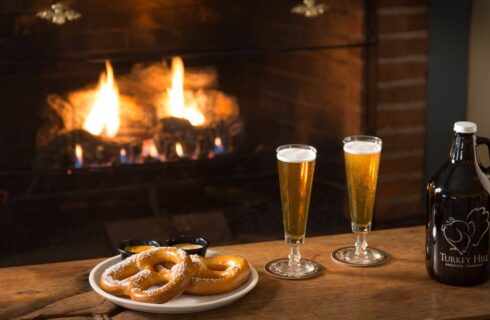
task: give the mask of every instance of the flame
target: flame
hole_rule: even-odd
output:
[[[76,159],[75,166],[77,167],[81,167],[83,164],[83,150],[80,144],[76,144],[75,149],[75,155]]]
[[[127,153],[127,152],[125,148],[121,148],[120,151],[119,162],[125,164],[129,162],[128,160]]]
[[[79,159],[79,160],[83,158],[83,150],[80,144],[76,144],[75,149],[76,158]]]
[[[183,157],[184,153],[183,148],[180,142],[177,142],[175,146],[175,150],[178,157]]]
[[[218,136],[217,136],[214,141],[214,151],[215,155],[219,155],[224,154],[225,150],[224,146],[222,142],[222,139]]]
[[[215,146],[219,148],[220,147],[222,147],[222,141],[220,137],[216,137],[214,141]]]
[[[185,101],[184,88],[184,67],[183,60],[179,57],[174,57],[172,60],[172,78],[171,87],[167,91],[169,99],[169,110],[171,115],[178,118],[185,118],[194,126],[198,126],[204,124],[205,118],[197,106],[197,102],[192,99],[192,101]]]
[[[153,140],[154,139],[148,139],[143,141],[142,150],[141,156],[145,157],[158,158],[159,156],[159,154],[156,146]]]
[[[109,137],[113,137],[116,136],[120,126],[119,111],[119,94],[117,86],[114,79],[113,69],[110,63],[106,60],[106,72],[103,72],[100,77],[98,87],[93,105],[84,123],[83,128],[94,135],[101,135],[103,134]]]

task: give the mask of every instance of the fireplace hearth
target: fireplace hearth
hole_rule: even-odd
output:
[[[328,9],[309,18],[290,10],[302,2],[297,0],[259,1],[192,0],[186,1],[74,1],[63,3],[81,14],[79,18],[60,25],[39,18],[35,14],[51,4],[40,1],[23,0],[0,7],[5,18],[1,29],[0,83],[4,89],[0,96],[3,115],[0,119],[0,197],[2,220],[0,227],[0,249],[9,255],[9,260],[0,258],[0,266],[94,257],[112,254],[115,245],[126,238],[150,238],[162,241],[177,234],[192,233],[204,236],[214,244],[233,243],[282,238],[281,211],[274,148],[283,143],[304,143],[315,145],[319,150],[309,219],[308,236],[349,230],[340,141],[343,136],[363,132],[369,127],[371,92],[369,71],[371,49],[375,42],[370,33],[369,2],[328,0]]]

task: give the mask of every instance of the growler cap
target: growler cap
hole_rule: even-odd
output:
[[[453,130],[458,133],[476,133],[477,131],[477,126],[475,123],[467,121],[457,121],[459,122],[455,122]]]

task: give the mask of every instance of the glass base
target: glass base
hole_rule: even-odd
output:
[[[301,259],[298,266],[289,266],[289,258],[282,258],[267,263],[264,268],[267,273],[273,276],[278,277],[284,279],[290,279],[294,280],[305,279],[315,277],[321,274],[324,269],[322,265],[316,262],[309,260]]]
[[[334,251],[331,256],[333,261],[338,263],[347,265],[351,266],[366,267],[376,266],[384,264],[390,260],[390,255],[382,250],[374,248],[367,247],[364,254],[356,254],[356,247],[344,247]]]

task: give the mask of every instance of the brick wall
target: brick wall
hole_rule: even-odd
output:
[[[312,144],[318,147],[324,158],[338,158],[341,154],[339,143],[346,134],[360,133],[362,110],[363,48],[353,46],[364,43],[364,1],[329,0],[328,4],[332,7],[325,14],[310,19],[300,15],[291,14],[290,9],[299,3],[295,0],[287,1],[259,1],[251,19],[251,33],[257,36],[255,40],[259,47],[275,49],[288,49],[289,52],[269,53],[258,57],[247,65],[246,75],[250,75],[251,82],[246,84],[245,99],[252,100],[251,119],[249,125],[257,136],[251,138],[267,146],[274,146],[289,141]],[[313,50],[310,48],[330,48]]]
[[[417,0],[378,0],[376,4],[378,33],[376,91],[376,134],[382,138],[384,143],[376,207],[376,220],[381,223],[419,221],[423,216],[422,206],[426,113],[427,23],[427,1]],[[292,138],[291,140],[318,145],[321,153],[329,155],[329,162],[319,163],[317,181],[327,181],[332,191],[325,197],[336,203],[346,194],[342,159],[340,142],[344,136],[363,133],[363,126],[362,83],[361,73],[364,66],[361,49],[338,49],[324,52],[296,53],[287,56],[287,64],[282,63],[280,58],[273,56],[252,66],[249,71],[264,83],[263,90],[255,94],[248,92],[248,97],[256,98],[257,126],[270,129],[270,124],[277,121],[275,134],[262,136],[262,142],[268,142],[272,145],[280,143],[276,139]],[[271,33],[284,36],[294,34],[288,27],[295,28],[304,27],[303,33],[311,35],[307,30],[324,30],[306,42],[318,41],[322,44],[349,43],[363,42],[364,1],[331,1],[332,10],[320,18],[309,20],[297,20],[279,23],[280,15],[266,22],[259,20],[264,37],[272,26],[279,25],[282,31]],[[267,43],[281,44],[282,37],[267,37]],[[270,86],[267,80],[273,76],[276,86]],[[328,21],[335,21],[336,29],[324,28],[335,24]],[[348,217],[348,210],[346,206],[345,213]]]
[[[333,0],[325,1],[332,7],[325,14],[311,19],[290,13],[290,8],[301,2],[296,0],[260,1],[252,17],[251,29],[259,38],[255,39],[260,46],[277,49],[289,48],[288,52],[270,53],[257,57],[246,65],[243,98],[252,106],[246,115],[248,139],[270,150],[283,143],[303,143],[313,145],[319,150],[315,172],[315,187],[325,191],[318,196],[312,196],[312,208],[309,220],[315,221],[315,212],[319,211],[330,219],[344,219],[348,214],[342,146],[341,142],[344,136],[361,133],[363,110],[363,91],[365,4],[363,0],[348,1],[342,0]],[[342,225],[349,226],[343,220]]]
[[[100,65],[85,63],[85,59],[126,58],[130,67],[132,61],[152,60],[181,51],[186,52],[225,48],[261,48],[274,49],[355,45],[364,42],[364,0],[329,0],[330,10],[320,17],[309,19],[291,14],[289,9],[300,2],[296,0],[258,1],[233,1],[232,5],[225,0],[205,1],[192,0],[178,1],[112,1],[100,7],[96,0],[76,1],[72,6],[83,13],[83,18],[59,28],[37,18],[31,13],[45,7],[45,3],[24,0],[1,3],[0,8],[4,27],[0,38],[3,59],[73,59],[79,63],[37,64],[2,66],[2,83],[5,92],[0,95],[4,116],[0,121],[0,141],[17,141],[11,147],[13,151],[0,154],[0,167],[3,156],[8,164],[17,158],[26,159],[34,152],[34,138],[39,120],[31,116],[25,126],[16,125],[23,114],[16,112],[19,107],[34,115],[48,92],[64,92],[68,85],[78,87],[97,77],[100,71]],[[340,140],[345,136],[362,132],[363,49],[358,46],[331,50],[303,51],[236,57],[239,63],[227,62],[234,68],[223,66],[224,61],[218,61],[221,84],[236,90],[228,90],[241,96],[243,117],[247,120],[249,138],[271,147],[289,140],[319,146],[318,182],[324,181],[333,190],[327,195],[336,203],[346,195]],[[423,163],[425,139],[427,33],[427,0],[377,0],[377,8],[379,37],[377,87],[377,133],[384,141],[377,206],[377,220],[384,221],[421,217],[421,196],[423,188]],[[19,101],[18,88],[31,93]],[[228,81],[227,74],[236,74],[236,81]],[[58,70],[64,76],[63,81],[54,76]],[[115,66],[117,72],[123,73],[120,63]],[[43,100],[34,100],[35,95]]]
[[[424,150],[426,142],[427,70],[428,20],[427,16],[428,2],[421,0],[377,0],[378,32],[379,43],[377,68],[378,72],[377,87],[377,133],[384,141],[379,180],[376,209],[377,220],[381,222],[398,221],[402,219],[420,220],[423,216],[422,198],[424,183]]]

